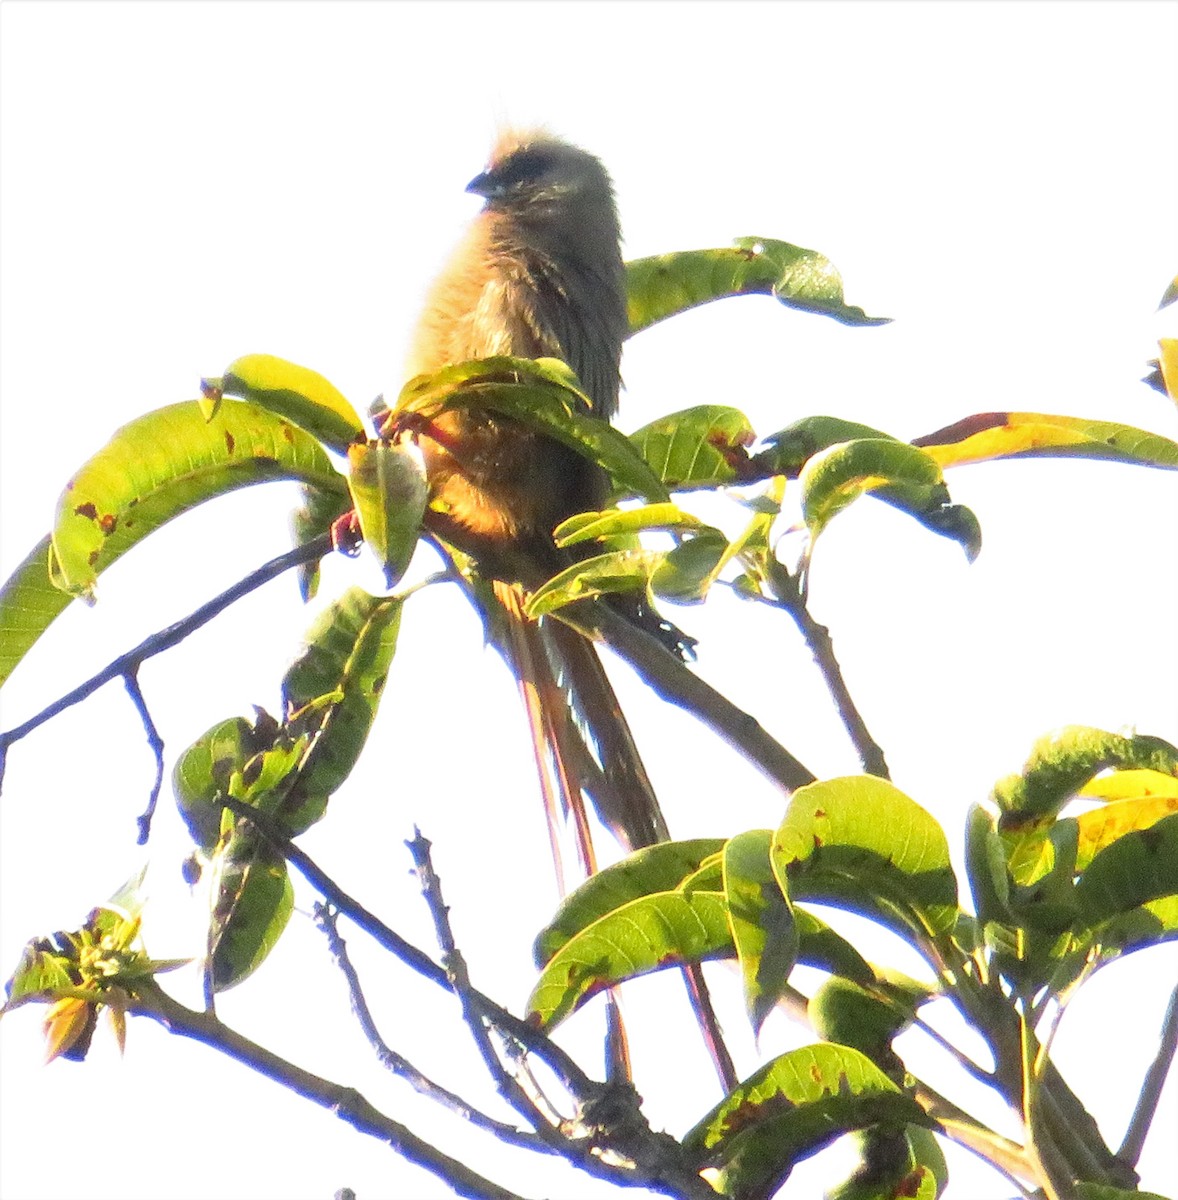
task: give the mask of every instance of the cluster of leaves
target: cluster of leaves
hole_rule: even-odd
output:
[[[139,880],[129,881],[109,903],[94,909],[80,929],[70,932],[62,931],[27,943],[18,967],[7,984],[7,999],[0,1013],[6,1013],[32,1001],[50,1004],[43,1022],[47,1062],[59,1057],[80,1062],[86,1057],[97,1023],[99,1012],[105,1010],[120,1048],[125,1044],[127,1003],[138,989],[150,985],[157,974],[182,966],[185,960],[153,960],[147,957],[139,937],[140,921]]]
[[[994,1084],[1019,1109],[1025,1081],[1021,1052],[1049,998],[1062,1003],[1080,982],[1112,958],[1178,937],[1178,749],[1159,740],[1072,727],[1037,745],[1023,772],[996,785],[994,797],[1000,816],[979,804],[970,814],[967,872],[977,916],[962,910],[945,832],[925,810],[883,778],[857,776],[819,782],[796,791],[778,829],[749,831],[728,839],[661,844],[593,876],[569,897],[535,944],[541,974],[529,1001],[529,1014],[542,1028],[551,1029],[599,991],[667,966],[727,957],[739,963],[749,1017],[755,1028],[791,992],[790,971],[799,962],[830,973],[808,1003],[811,1024],[828,1042],[790,1052],[763,1066],[703,1118],[684,1139],[725,1196],[770,1196],[800,1158],[847,1131],[873,1126],[879,1139],[908,1137],[907,1151],[882,1157],[888,1169],[871,1171],[872,1196],[936,1196],[944,1168],[935,1145],[905,1126],[932,1124],[906,1086],[904,1067],[891,1044],[927,1003],[952,1002],[991,1045]],[[929,981],[912,980],[871,962],[806,906],[812,902],[847,909],[886,927],[909,943],[929,965]],[[1076,796],[1105,803],[1075,817],[1059,813]]]
[[[685,1137],[683,1147],[720,1194],[767,1196],[800,1158],[841,1134],[861,1130],[864,1166],[840,1196],[936,1196],[946,1175],[928,1115],[891,1044],[924,1004],[946,997],[991,1038],[995,1086],[1021,1106],[1029,1077],[1025,1052],[1046,999],[1063,996],[1108,958],[1172,937],[1178,925],[1178,752],[1162,742],[1073,730],[1039,749],[1023,774],[995,789],[998,816],[979,805],[968,818],[968,874],[977,916],[962,911],[944,832],[928,814],[885,780],[867,776],[820,782],[796,792],[781,827],[714,841],[658,845],[595,877],[572,896],[536,942],[541,974],[529,1004],[532,1020],[550,1029],[595,993],[650,970],[728,956],[739,962],[753,1026],[791,994],[790,969],[799,962],[823,968],[831,978],[808,1002],[812,1024],[828,1041],[781,1056],[744,1081]],[[394,588],[431,520],[425,477],[411,439],[447,408],[465,405],[530,425],[604,467],[627,506],[574,516],[555,532],[560,546],[597,542],[597,550],[531,594],[529,614],[556,617],[570,602],[615,591],[646,590],[678,602],[701,601],[721,578],[745,595],[802,605],[813,545],[830,522],[862,496],[876,496],[976,556],[982,539],[976,515],[950,500],[943,468],[1005,457],[1069,454],[1178,469],[1178,444],[1119,424],[1035,413],[981,413],[911,442],[833,416],[809,416],[760,439],[739,409],[709,404],[662,417],[628,437],[589,414],[577,381],[562,363],[501,358],[456,365],[409,383],[373,438],[351,404],[321,375],[267,355],[248,355],[202,385],[203,398],[159,410],[128,424],[70,480],[51,532],[0,591],[0,683],[72,598],[92,599],[99,574],[129,548],[185,510],[243,485],[290,478],[306,491],[295,533],[302,544],[345,527],[373,550]],[[175,794],[204,868],[214,872],[206,979],[208,995],[240,982],[261,964],[286,924],[293,902],[285,861],[246,812],[286,839],[320,820],[363,749],[394,654],[405,595],[373,596],[354,588],[325,609],[282,683],[281,716],[228,717],[183,752],[174,771]],[[758,292],[853,325],[882,323],[844,302],[837,272],[820,254],[766,239],[744,239],[732,249],[670,255],[629,264],[632,330],[721,297]],[[10,986],[10,1005],[36,998],[73,1003],[76,1022],[129,984],[161,966],[130,950],[136,929],[99,913],[80,934],[32,946]],[[815,902],[851,908],[900,934],[926,958],[931,979],[917,982],[871,963],[806,905]],[[676,493],[724,492],[748,515],[735,538],[693,515]],[[776,537],[789,487],[807,535],[798,563],[783,562]],[[1038,1058],[1033,1071],[1058,1108],[1072,1102]],[[1076,791],[1105,805],[1076,817],[1059,815]],[[89,970],[97,944],[121,959],[109,974]],[[1111,1158],[1098,1182],[1121,1182]],[[64,1034],[56,1042],[82,1051],[80,1035]]]

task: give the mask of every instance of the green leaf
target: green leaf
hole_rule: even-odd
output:
[[[400,424],[426,423],[447,409],[461,408],[484,409],[522,423],[562,443],[609,472],[623,492],[662,502],[670,498],[666,490],[629,439],[609,422],[591,414],[589,400],[577,386],[568,368],[557,360],[533,360],[500,356],[458,364],[410,381],[399,395],[394,415]]]
[[[863,440],[878,440],[899,441],[890,435],[867,425],[826,415],[813,415],[794,422],[785,428],[763,439],[768,449],[757,454],[755,460],[758,466],[773,473],[796,477],[805,463],[817,453],[839,443]]]
[[[1178,894],[1178,815],[1170,815],[1148,828],[1126,833],[1096,854],[1075,885],[1075,892],[1081,915],[1089,926],[1152,901]]]
[[[850,943],[819,918],[800,905],[794,905],[793,911],[798,937],[797,962],[867,985],[876,982],[876,974],[871,966]]]
[[[929,1130],[914,1125],[901,1132],[872,1128],[851,1135],[859,1146],[860,1166],[848,1179],[826,1193],[825,1200],[936,1200],[948,1182],[947,1167],[935,1135]]]
[[[316,372],[271,355],[253,354],[236,359],[227,369],[222,378],[203,381],[204,390],[215,398],[210,410],[217,412],[220,394],[234,396],[263,408],[299,427],[333,449],[345,454],[350,443],[364,436],[364,427],[354,408],[330,382]]]
[[[683,1138],[683,1147],[704,1167],[710,1168],[709,1180],[721,1195],[739,1198],[770,1195],[783,1183],[798,1160],[812,1154],[846,1132],[878,1125],[898,1131],[910,1124],[929,1124],[920,1107],[863,1054],[849,1047],[825,1043],[807,1046],[782,1055],[746,1079]]]
[[[193,742],[179,757],[173,772],[173,787],[178,807],[194,841],[208,853],[215,848],[220,836],[223,807],[220,801],[228,794],[232,775],[242,772],[249,760],[272,745],[277,732],[277,724],[268,716],[260,716],[256,726],[240,716],[219,722]]]
[[[543,1028],[553,1028],[591,996],[620,981],[674,965],[693,963],[733,953],[724,897],[716,893],[699,891],[687,895],[677,891],[646,895],[609,912],[570,940],[549,960],[529,998],[526,1016]]]
[[[783,995],[799,949],[799,935],[791,904],[778,885],[770,863],[771,831],[755,830],[735,836],[725,845],[723,855],[723,878],[732,937],[741,971],[746,1009],[755,1033],[759,1034],[764,1021]]]
[[[694,532],[711,528],[673,502],[667,502],[624,509],[610,509],[600,512],[587,512],[574,515],[560,524],[554,532],[554,539],[559,548],[594,540],[609,542],[643,532]]]
[[[1079,834],[1077,869],[1083,871],[1099,852],[1127,833],[1151,827],[1164,817],[1178,813],[1178,794],[1170,796],[1162,796],[1114,802],[1095,810],[1080,814],[1076,818]]]
[[[214,991],[223,991],[241,982],[256,970],[270,953],[287,924],[293,908],[293,891],[285,862],[262,842],[257,833],[244,822],[239,822],[213,859],[217,873],[209,946],[209,970]]]
[[[71,595],[91,597],[98,574],[136,543],[174,517],[199,504],[243,486],[279,479],[294,479],[328,492],[346,496],[346,485],[317,441],[291,424],[254,406],[225,400],[213,420],[206,421],[193,401],[154,411],[122,427],[103,450],[76,472],[61,498],[52,539],[51,579]]]
[[[528,600],[525,611],[530,618],[535,619],[576,601],[610,593],[645,590],[659,567],[665,562],[668,552],[633,549],[612,552],[579,561],[547,581],[532,593]]]
[[[755,434],[746,416],[735,408],[717,405],[701,405],[664,416],[632,433],[630,439],[644,459],[664,484],[673,489],[712,487],[738,481],[740,465],[748,460],[747,449],[755,440]]]
[[[55,939],[40,938],[25,945],[17,968],[5,984],[6,1002],[0,1010],[1,1016],[29,1000],[52,996],[75,986],[71,971],[71,957],[64,951],[69,947],[56,944],[61,935],[57,935]]]
[[[1041,738],[1034,745],[1021,773],[1001,779],[993,788],[993,798],[1003,813],[999,827],[1005,830],[1053,817],[1080,788],[1101,771],[1110,767],[1122,769],[1148,769],[1178,777],[1178,749],[1161,739],[1141,735],[1127,736],[1082,726],[1069,726]]]
[[[638,851],[591,876],[564,900],[553,919],[538,935],[534,947],[536,964],[542,967],[574,936],[600,918],[632,901],[651,894],[674,891],[708,859],[719,854],[725,843],[723,838],[707,838],[684,841],[661,843]]]
[[[382,569],[387,587],[392,588],[403,575],[415,550],[427,501],[428,485],[420,457],[399,446],[379,441],[354,444],[348,448],[349,486],[365,541],[375,555]]]
[[[1178,893],[1149,901],[1115,915],[1056,943],[1049,947],[1052,969],[1043,980],[1055,995],[1062,995],[1077,980],[1088,974],[1095,968],[1104,966],[1130,953],[1178,939]]]
[[[49,573],[50,538],[46,535],[16,569],[0,590],[0,687],[5,682],[25,655],[53,621],[72,602],[72,597],[53,585]]]
[[[1102,459],[1166,469],[1178,469],[1178,444],[1154,433],[1119,423],[1056,415],[1024,412],[991,412],[974,415],[913,441],[915,445],[923,447],[943,467],[1015,457],[1076,457]]]
[[[1088,942],[1101,947],[1104,953],[1109,959],[1178,938],[1178,893],[1148,901],[1136,908],[1118,914],[1089,931]]]
[[[351,496],[305,487],[301,488],[302,504],[292,512],[291,522],[294,544],[301,547],[331,529],[335,522],[352,508]],[[296,570],[302,597],[305,603],[313,598],[318,588],[320,565],[318,560],[301,564]]]
[[[951,868],[946,837],[939,824],[922,808],[886,780],[864,775],[817,782],[795,792],[772,844],[774,871],[793,900],[811,899],[845,907],[880,921],[905,936],[938,938],[952,931],[958,916],[956,879]]]
[[[287,723],[293,733],[307,736],[310,743],[297,781],[282,808],[285,816],[307,799],[334,794],[352,770],[370,731],[396,648],[403,602],[399,597],[375,597],[353,587],[320,614],[308,632],[306,646],[283,680],[283,697]]]
[[[1077,904],[1073,881],[1076,870],[1078,843],[1078,827],[1075,820],[1066,818],[1052,822],[1043,835],[1021,841],[1014,846],[1009,857],[1009,873],[1014,882],[1010,892],[1009,907],[1017,922],[1025,928],[1055,935],[1070,929],[1075,921]]]
[[[725,536],[717,529],[706,527],[698,533],[685,539],[666,553],[663,560],[650,575],[650,586],[656,596],[681,604],[702,602],[723,567],[731,558],[731,548]]]
[[[868,491],[907,513],[935,532],[959,542],[971,562],[980,550],[980,526],[970,510],[952,504],[938,464],[925,451],[890,438],[867,438],[833,444],[808,459],[800,471],[803,516],[812,538],[816,539],[832,518]]]
[[[538,958],[552,952],[528,1001],[528,1016],[545,1028],[556,1025],[596,993],[625,980],[670,966],[735,955],[728,917],[728,905],[723,894],[702,888],[705,879],[715,880],[714,855],[704,859],[696,873],[687,875],[676,890],[653,893],[620,903],[593,921],[591,910],[609,902],[609,895],[589,893],[561,919],[559,928],[543,933],[536,947]],[[871,982],[876,978],[872,970],[851,945],[813,915],[798,907],[795,912],[799,942],[798,961]],[[664,862],[652,860],[652,874],[673,873],[688,864],[674,857]],[[634,879],[622,877],[618,885],[624,890],[634,887]],[[575,933],[567,934],[567,924],[580,926]]]
[[[993,817],[985,808],[975,803],[970,807],[967,817],[965,841],[965,856],[967,875],[977,916],[983,922],[1009,919],[1010,883],[1007,870],[1007,857]]]
[[[735,248],[686,251],[632,261],[626,264],[629,320],[632,334],[687,309],[730,296],[753,294],[772,295],[787,306],[822,314],[848,325],[881,325],[890,319],[868,317],[862,309],[844,304],[841,276],[829,261],[817,252],[772,239],[749,237],[735,240]]]

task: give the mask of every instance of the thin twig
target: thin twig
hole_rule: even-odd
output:
[[[17,727],[0,733],[0,755],[10,746],[68,708],[84,700],[105,684],[116,678],[133,676],[144,661],[174,646],[237,601],[284,572],[305,562],[322,557],[331,550],[330,535],[324,534],[269,561],[179,621],[151,635],[131,650],[117,657],[94,675]]]
[[[522,1200],[518,1195],[472,1171],[468,1166],[438,1150],[400,1123],[380,1112],[358,1091],[319,1077],[293,1064],[224,1025],[215,1015],[191,1010],[171,998],[152,982],[139,984],[129,1010],[156,1020],[171,1032],[194,1039],[229,1056],[333,1112],[361,1132],[385,1141],[404,1157],[440,1177],[460,1195],[478,1200]]]
[[[835,654],[829,630],[813,618],[799,589],[797,581],[784,565],[775,559],[770,559],[767,581],[782,608],[788,613],[809,647],[834,702],[840,718],[858,754],[865,772],[888,780],[890,775],[882,749],[871,735],[851,696]]]
[[[317,902],[314,909],[315,924],[325,933],[329,950],[347,985],[352,1009],[365,1036],[383,1066],[409,1083],[417,1092],[435,1101],[477,1127],[493,1133],[499,1140],[538,1151],[553,1152],[545,1142],[534,1134],[488,1116],[457,1095],[433,1081],[403,1056],[388,1046],[379,1033],[363,992],[359,977],[350,959],[345,942],[338,930],[338,912],[325,903]]]
[[[1149,1068],[1124,1139],[1117,1153],[1117,1158],[1134,1168],[1139,1159],[1178,1045],[1178,986],[1170,997],[1162,1027],[1159,1050]]]
[[[654,1132],[641,1116],[633,1090],[590,1080],[570,1056],[540,1031],[471,987],[468,994],[473,1007],[506,1037],[514,1040],[543,1062],[576,1100],[580,1110],[578,1120],[562,1133],[560,1153],[567,1161],[598,1177],[624,1186],[643,1187],[687,1200],[714,1200],[715,1192],[695,1171],[682,1147],[669,1135]],[[236,814],[252,820],[261,835],[293,865],[324,898],[408,966],[452,993],[455,988],[446,971],[427,955],[396,933],[338,887],[308,856],[286,838],[276,833],[264,816],[250,806],[228,797],[220,802]],[[598,1150],[613,1152],[608,1162]]]
[[[412,856],[424,897],[432,918],[450,986],[461,1003],[464,1020],[497,1090],[511,1106],[532,1120],[539,1134],[560,1148],[566,1140],[547,1119],[539,1104],[504,1067],[491,1041],[484,1016],[473,998],[473,991],[465,961],[457,947],[449,920],[449,911],[442,896],[440,881],[433,866],[430,852],[431,844],[415,826],[413,839],[406,843]]]
[[[278,834],[257,810],[246,803],[230,798],[223,798],[221,803],[236,814],[251,819],[265,838],[326,900],[387,950],[416,972],[451,993],[453,988],[445,970],[426,953],[402,937],[342,889],[303,851],[290,840]],[[543,1060],[565,1087],[575,1094],[586,1095],[596,1086],[571,1057],[542,1033],[472,987],[471,995],[484,1015],[501,1030]]]
[[[138,713],[155,761],[155,776],[147,807],[138,819],[137,845],[145,845],[149,837],[151,824],[161,791],[164,773],[164,743],[151,716],[139,682],[137,669],[124,674],[124,685]]]

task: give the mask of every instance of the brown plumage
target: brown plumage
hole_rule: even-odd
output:
[[[519,587],[533,588],[570,561],[552,544],[554,526],[573,513],[602,507],[608,483],[601,469],[561,444],[510,419],[454,408],[418,431],[432,493],[431,518],[437,533],[476,559],[483,574],[493,578],[506,619],[505,651],[520,682],[540,747],[536,757],[555,777],[558,792],[575,813],[581,789],[591,794],[606,824],[631,848],[668,836],[657,802],[596,651],[582,636],[558,622],[529,622],[523,617]],[[611,418],[618,404],[620,350],[628,328],[619,228],[609,175],[594,156],[543,133],[510,134],[499,139],[487,167],[466,189],[485,198],[485,206],[430,292],[408,365],[412,374],[436,371],[447,364],[498,355],[560,358],[574,369],[597,414]]]
[[[409,363],[411,374],[433,371],[446,364],[499,355],[560,358],[573,368],[599,415],[612,418],[618,403],[620,350],[628,329],[618,222],[609,177],[599,161],[580,149],[541,134],[509,134],[499,139],[486,169],[466,189],[485,198],[485,206],[430,292]],[[552,574],[551,531],[565,516],[599,506],[606,496],[602,472],[573,451],[501,418],[451,411],[434,424],[458,445],[455,453],[429,438],[422,442],[434,491],[454,525],[453,541],[487,561],[500,541],[537,552],[544,575]]]

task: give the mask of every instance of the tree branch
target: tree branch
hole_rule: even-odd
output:
[[[589,637],[602,641],[633,668],[646,683],[664,700],[688,711],[730,743],[781,788],[792,791],[815,781],[816,776],[769,734],[752,715],[739,708],[696,674],[653,635],[641,629],[605,604],[593,605],[591,613],[578,603],[552,614]]]
[[[433,920],[450,987],[460,1001],[463,1017],[486,1067],[500,1094],[511,1106],[531,1120],[539,1133],[558,1149],[565,1140],[555,1127],[559,1120],[556,1109],[542,1096],[533,1096],[505,1069],[491,1041],[484,1017],[477,1005],[464,959],[457,947],[449,920],[448,909],[442,897],[440,881],[433,866],[430,852],[431,844],[415,826],[413,840],[407,843],[415,865],[424,898]]]
[[[1149,1068],[1124,1139],[1117,1153],[1117,1158],[1126,1164],[1135,1167],[1139,1159],[1178,1046],[1178,986],[1171,995],[1163,1023],[1158,1052]]]
[[[134,704],[142,722],[148,743],[155,759],[155,776],[147,807],[138,819],[137,845],[145,845],[149,837],[151,824],[161,791],[164,773],[164,743],[151,716],[138,679],[138,670],[133,670],[124,674],[124,685]]]
[[[393,1073],[404,1079],[419,1093],[435,1101],[477,1127],[492,1133],[501,1141],[538,1151],[554,1152],[541,1138],[484,1114],[459,1096],[431,1080],[402,1055],[393,1050],[381,1037],[367,1003],[359,978],[338,928],[338,913],[327,904],[320,902],[315,905],[314,914],[315,923],[326,936],[329,950],[346,982],[353,1011],[369,1044],[373,1047],[379,1062]]]
[[[460,1195],[480,1200],[521,1200],[521,1197],[474,1172],[464,1164],[436,1149],[404,1126],[381,1113],[361,1093],[315,1075],[291,1063],[224,1025],[215,1015],[186,1008],[153,983],[140,984],[128,1010],[152,1018],[173,1033],[194,1039],[231,1057],[333,1112],[358,1130],[391,1145],[402,1156],[440,1177]]]
[[[176,645],[237,601],[284,572],[303,563],[322,557],[332,549],[330,534],[324,534],[274,558],[179,621],[151,635],[133,649],[117,657],[97,673],[17,727],[0,733],[0,782],[8,747],[68,708],[84,700],[106,683],[120,677],[128,679],[134,676],[143,662]],[[133,701],[137,692],[132,690]]]
[[[882,749],[871,735],[852,698],[835,655],[829,630],[813,618],[799,589],[796,578],[775,558],[769,557],[767,580],[780,607],[791,617],[809,647],[834,702],[840,718],[858,754],[865,772],[887,779],[890,775]]]

